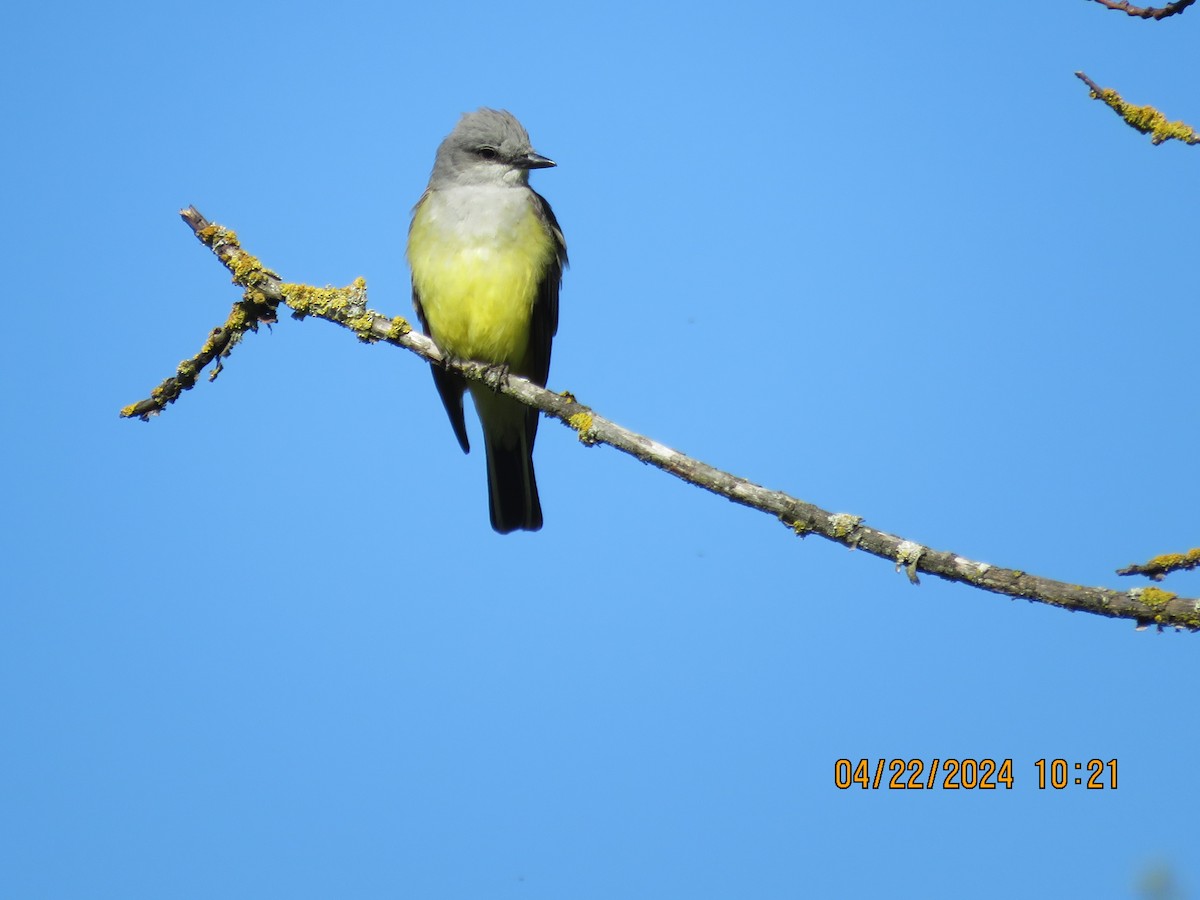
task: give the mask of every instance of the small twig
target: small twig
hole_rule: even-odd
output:
[[[1138,106],[1128,103],[1113,89],[1101,88],[1082,71],[1074,74],[1089,87],[1091,98],[1101,100],[1112,109],[1128,124],[1139,132],[1150,135],[1152,144],[1157,145],[1169,140],[1178,140],[1187,144],[1200,144],[1200,137],[1192,127],[1180,121],[1169,122],[1164,115],[1152,106]]]
[[[1200,567],[1200,548],[1194,548],[1183,553],[1169,554],[1157,556],[1142,564],[1132,564],[1116,572],[1120,575],[1140,575],[1149,577],[1156,581],[1162,581],[1168,573],[1179,571],[1184,571]]]
[[[1197,0],[1177,0],[1160,8],[1132,6],[1127,0],[1094,0],[1110,10],[1121,11],[1130,16],[1153,20],[1160,20],[1174,15],[1181,14]]]
[[[209,376],[209,381],[214,381],[223,369],[221,360],[229,355],[247,331],[256,332],[259,324],[270,324],[276,322],[276,308],[282,297],[262,289],[272,281],[278,282],[278,275],[265,269],[237,246],[235,234],[228,232],[228,240],[209,225],[192,206],[180,213],[191,226],[190,215],[195,218],[198,237],[206,227],[212,231],[201,238],[233,273],[233,281],[244,288],[243,298],[234,304],[224,324],[213,329],[197,354],[179,364],[174,375],[166,379],[152,391],[149,397],[122,409],[120,415],[127,418],[139,418],[145,421],[158,414],[187,390],[193,388],[201,371],[211,363],[216,363]],[[238,257],[245,257],[255,264],[247,266],[247,260]]]
[[[1065,583],[968,559],[949,551],[937,550],[867,526],[859,516],[833,513],[779,491],[774,491],[704,463],[602,417],[567,393],[556,394],[512,373],[494,388],[571,426],[585,445],[607,444],[688,482],[737,503],[775,516],[800,537],[812,534],[893,562],[915,584],[921,572],[1015,598],[1020,597],[1070,610],[1133,620],[1141,627],[1152,625],[1200,631],[1200,600],[1188,599],[1151,587],[1123,591]],[[485,381],[494,368],[484,363],[444,359],[431,339],[412,330],[403,317],[388,318],[365,307],[365,283],[360,279],[347,288],[319,288],[285,283],[240,247],[233,232],[207,222],[193,207],[182,213],[185,222],[234,274],[235,282],[255,292],[255,303],[287,304],[298,318],[311,315],[348,327],[363,341],[391,343],[471,379]]]

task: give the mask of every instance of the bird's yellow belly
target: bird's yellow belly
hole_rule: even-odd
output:
[[[533,304],[553,250],[549,237],[531,208],[509,227],[489,234],[473,234],[460,228],[439,228],[437,220],[423,222],[419,214],[410,233],[409,258],[414,284],[432,336],[442,349],[453,356],[515,366],[523,364],[528,348]]]

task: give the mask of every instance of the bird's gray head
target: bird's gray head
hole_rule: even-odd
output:
[[[512,185],[527,185],[529,169],[555,166],[554,162],[534,152],[526,130],[512,114],[506,111],[482,108],[474,112],[464,114],[455,128],[443,141],[439,147],[430,181],[430,187],[452,184]]]

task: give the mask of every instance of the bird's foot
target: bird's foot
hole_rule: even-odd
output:
[[[510,366],[505,363],[489,365],[484,371],[482,380],[486,385],[494,391],[499,392],[507,385],[510,372]]]
[[[460,357],[450,353],[439,345],[438,349],[441,355],[440,366],[444,369],[448,369],[452,366],[459,366],[468,361],[466,358]]]

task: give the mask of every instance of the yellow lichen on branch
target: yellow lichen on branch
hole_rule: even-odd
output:
[[[228,356],[247,331],[257,331],[259,324],[276,322],[278,303],[285,302],[299,319],[312,314],[348,325],[363,341],[376,339],[371,333],[375,314],[366,308],[366,283],[361,277],[345,288],[317,288],[305,285],[285,283],[256,257],[243,249],[235,232],[216,224],[204,222],[197,211],[190,208],[180,212],[199,239],[212,250],[232,274],[232,281],[244,290],[242,296],[233,306],[225,322],[211,331],[199,352],[179,364],[175,374],[153,389],[149,397],[120,409],[121,417],[147,420],[175,401],[183,392],[192,388],[205,367],[214,364],[208,380],[214,380],[222,370],[222,359]],[[400,331],[399,326],[393,322],[393,330]]]
[[[568,419],[568,425],[577,431],[579,439],[582,443],[589,445],[594,444],[595,440],[593,432],[593,419],[591,414],[586,412],[581,412],[571,415]]]
[[[1142,564],[1133,564],[1116,572],[1121,575],[1141,575],[1149,577],[1156,581],[1161,581],[1168,573],[1200,568],[1200,548],[1194,548],[1182,553],[1163,554],[1155,557]]]
[[[211,330],[199,351],[191,358],[180,362],[174,375],[166,379],[152,390],[148,398],[123,407],[119,413],[121,417],[147,420],[175,401],[183,392],[194,387],[200,372],[210,364],[214,364],[207,379],[214,381],[223,369],[222,359],[229,356],[235,346],[247,331],[256,331],[260,323],[271,323],[275,321],[275,306],[259,294],[259,299],[250,299],[248,288],[242,299],[234,303],[226,320],[222,325]]]
[[[1076,76],[1088,85],[1091,97],[1102,101],[1113,110],[1129,125],[1141,133],[1150,135],[1152,144],[1157,145],[1170,140],[1177,140],[1187,144],[1200,144],[1200,137],[1192,127],[1181,121],[1170,121],[1155,107],[1147,105],[1138,106],[1127,102],[1113,89],[1100,87],[1082,72],[1075,72]]]
[[[379,339],[373,332],[374,320],[379,314],[365,307],[366,285],[365,279],[359,277],[347,287],[339,288],[328,286],[321,288],[295,283],[281,283],[279,287],[284,301],[297,319],[311,315],[340,323],[353,330],[360,340],[370,342]]]

